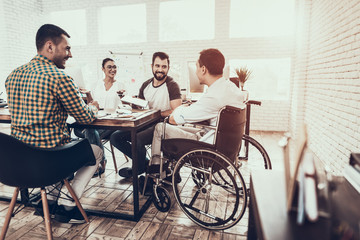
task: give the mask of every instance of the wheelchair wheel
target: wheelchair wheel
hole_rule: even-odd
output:
[[[202,172],[198,171],[194,169],[191,172],[192,179],[195,184],[200,188],[205,184],[205,174]]]
[[[171,206],[171,201],[170,196],[167,190],[164,188],[160,186],[157,186],[153,192],[152,200],[155,206],[158,210],[162,212],[168,212]]]
[[[250,178],[251,172],[257,169],[272,169],[271,161],[266,151],[262,145],[253,138],[244,134],[242,144],[238,159],[241,164],[240,169],[242,175],[248,187],[250,186]],[[245,144],[249,145],[246,150]]]
[[[247,135],[244,135],[243,138],[242,142],[242,146],[239,155],[239,159],[240,161],[247,160],[249,161],[249,165],[260,169],[272,169],[272,167],[271,162],[269,156],[263,146],[253,138]],[[247,146],[247,151],[246,148],[246,144]]]
[[[238,169],[223,155],[212,150],[204,149],[190,151],[182,156],[178,161],[174,169],[174,174],[179,174],[183,180],[180,184],[173,180],[173,188],[176,200],[183,212],[193,221],[197,224],[205,228],[212,230],[218,230],[230,228],[236,224],[241,218],[245,211],[247,203],[247,192],[241,190],[245,188],[245,183]]]

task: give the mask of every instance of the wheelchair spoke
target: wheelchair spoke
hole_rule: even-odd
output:
[[[187,204],[184,204],[184,206],[196,212],[212,219],[218,221],[216,222],[220,222],[224,220],[225,219],[221,219],[217,217],[202,211],[201,210],[191,206]]]
[[[198,196],[200,192],[201,191],[197,191],[191,201],[189,205],[192,206],[193,206],[194,203]]]
[[[183,156],[178,160],[174,169],[174,174],[179,174],[182,178],[182,183],[174,183],[173,187],[175,198],[180,207],[189,218],[198,224],[209,229],[225,229],[232,226],[237,223],[245,212],[246,202],[244,195],[240,195],[240,189],[245,186],[239,172],[231,162],[218,153],[206,149],[202,150],[193,150]]]

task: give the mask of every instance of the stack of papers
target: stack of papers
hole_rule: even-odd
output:
[[[123,109],[118,109],[117,108],[116,113],[111,113],[99,112],[98,119],[127,119],[129,120],[137,118],[142,115],[152,110],[144,110],[137,112],[132,112],[131,110]]]
[[[138,98],[135,98],[127,95],[122,98],[121,99],[122,102],[133,104],[138,106],[144,108],[148,106],[148,101]]]
[[[316,177],[315,166],[312,153],[306,150],[299,170],[299,186],[298,205],[298,209],[297,224],[303,224],[305,215],[309,221],[314,222],[318,219],[318,205],[317,200]]]

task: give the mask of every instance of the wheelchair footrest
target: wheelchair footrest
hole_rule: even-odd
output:
[[[160,173],[160,166],[162,165],[158,164],[151,164],[153,165],[149,165],[147,168],[147,171],[145,171],[149,174],[156,174]],[[163,169],[161,170],[166,171],[169,167],[169,162],[165,162],[163,165]]]

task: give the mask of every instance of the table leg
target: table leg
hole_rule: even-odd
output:
[[[251,200],[252,198],[250,195],[249,200],[249,209],[248,226],[247,239],[251,240],[252,239],[257,239],[256,227],[255,224],[254,217],[254,213],[253,204]]]
[[[136,129],[132,129],[131,132],[131,139],[132,145],[131,143],[132,151],[132,162],[133,182],[133,196],[134,218],[135,220],[139,220],[139,200],[138,181],[138,167],[137,152],[136,145],[137,147],[136,131],[137,133]]]

